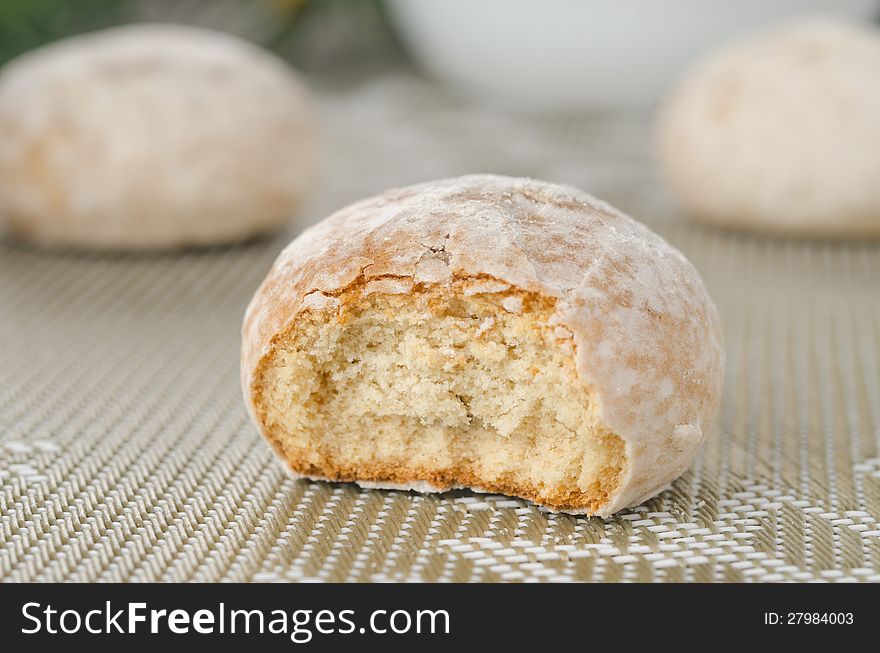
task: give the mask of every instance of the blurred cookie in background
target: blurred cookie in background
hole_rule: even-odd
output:
[[[65,39],[16,58],[0,71],[0,219],[14,237],[47,244],[104,249],[150,249],[234,242],[279,228],[293,217],[316,178],[317,139],[308,94],[298,76],[283,60],[245,41],[225,33],[177,25],[139,24]]]
[[[853,237],[863,235],[880,235],[880,31],[873,26],[816,18],[798,21],[748,38],[719,51],[698,64],[682,81],[663,106],[658,123],[659,156],[662,172],[680,201],[697,218],[720,224],[802,236]]]

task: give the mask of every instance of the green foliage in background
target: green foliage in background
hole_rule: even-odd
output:
[[[338,57],[360,59],[390,43],[390,29],[381,0],[0,0],[0,65],[20,54],[61,38],[133,22],[171,22],[196,25],[231,32],[271,49],[298,64],[308,66]]]
[[[0,0],[0,64],[24,52],[44,44],[72,34],[91,31],[116,25],[129,21],[134,12],[134,0]]]

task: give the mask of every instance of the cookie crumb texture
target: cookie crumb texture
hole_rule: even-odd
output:
[[[313,477],[403,485],[422,480],[439,489],[466,486],[523,497],[557,510],[596,511],[617,487],[625,461],[623,442],[597,422],[588,391],[576,374],[572,340],[549,323],[553,307],[547,302],[523,293],[483,293],[466,296],[462,281],[450,287],[417,289],[412,294],[349,293],[331,320],[308,313],[267,360],[259,376],[257,406],[271,442],[296,473]],[[522,311],[512,313],[504,307],[520,302]]]

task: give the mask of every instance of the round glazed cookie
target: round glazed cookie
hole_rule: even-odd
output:
[[[679,199],[696,217],[720,224],[801,235],[855,236],[880,233],[880,68],[880,33],[877,28],[813,19],[765,32],[720,51],[696,66],[669,98],[658,123],[659,155],[662,170]]]
[[[19,57],[0,71],[0,222],[16,237],[43,243],[84,247],[146,249],[231,242],[274,229],[291,219],[315,176],[316,140],[305,90],[295,74],[281,59],[228,34],[175,25],[135,25],[67,39]]]
[[[476,175],[396,189],[345,208],[300,235],[282,252],[247,309],[243,327],[242,380],[247,405],[259,429],[291,471],[301,476],[423,491],[465,487],[523,497],[557,511],[606,515],[655,495],[687,468],[705,437],[716,409],[722,380],[723,354],[718,314],[693,266],[676,250],[641,224],[575,188],[524,179]]]

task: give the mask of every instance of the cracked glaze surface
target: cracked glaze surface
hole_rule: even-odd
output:
[[[578,373],[590,388],[600,422],[624,440],[629,461],[618,490],[598,514],[607,515],[656,494],[687,468],[703,441],[717,407],[723,372],[723,352],[718,314],[694,267],[675,249],[644,226],[597,199],[574,188],[534,180],[485,175],[473,175],[396,189],[348,206],[303,233],[282,252],[248,308],[243,328],[242,381],[249,409],[254,415],[252,388],[255,373],[279,336],[289,330],[302,310],[333,312],[341,301],[334,297],[353,284],[396,279],[403,293],[411,283],[442,284],[451,278],[486,277],[556,300],[553,323],[570,331],[575,341]]]

